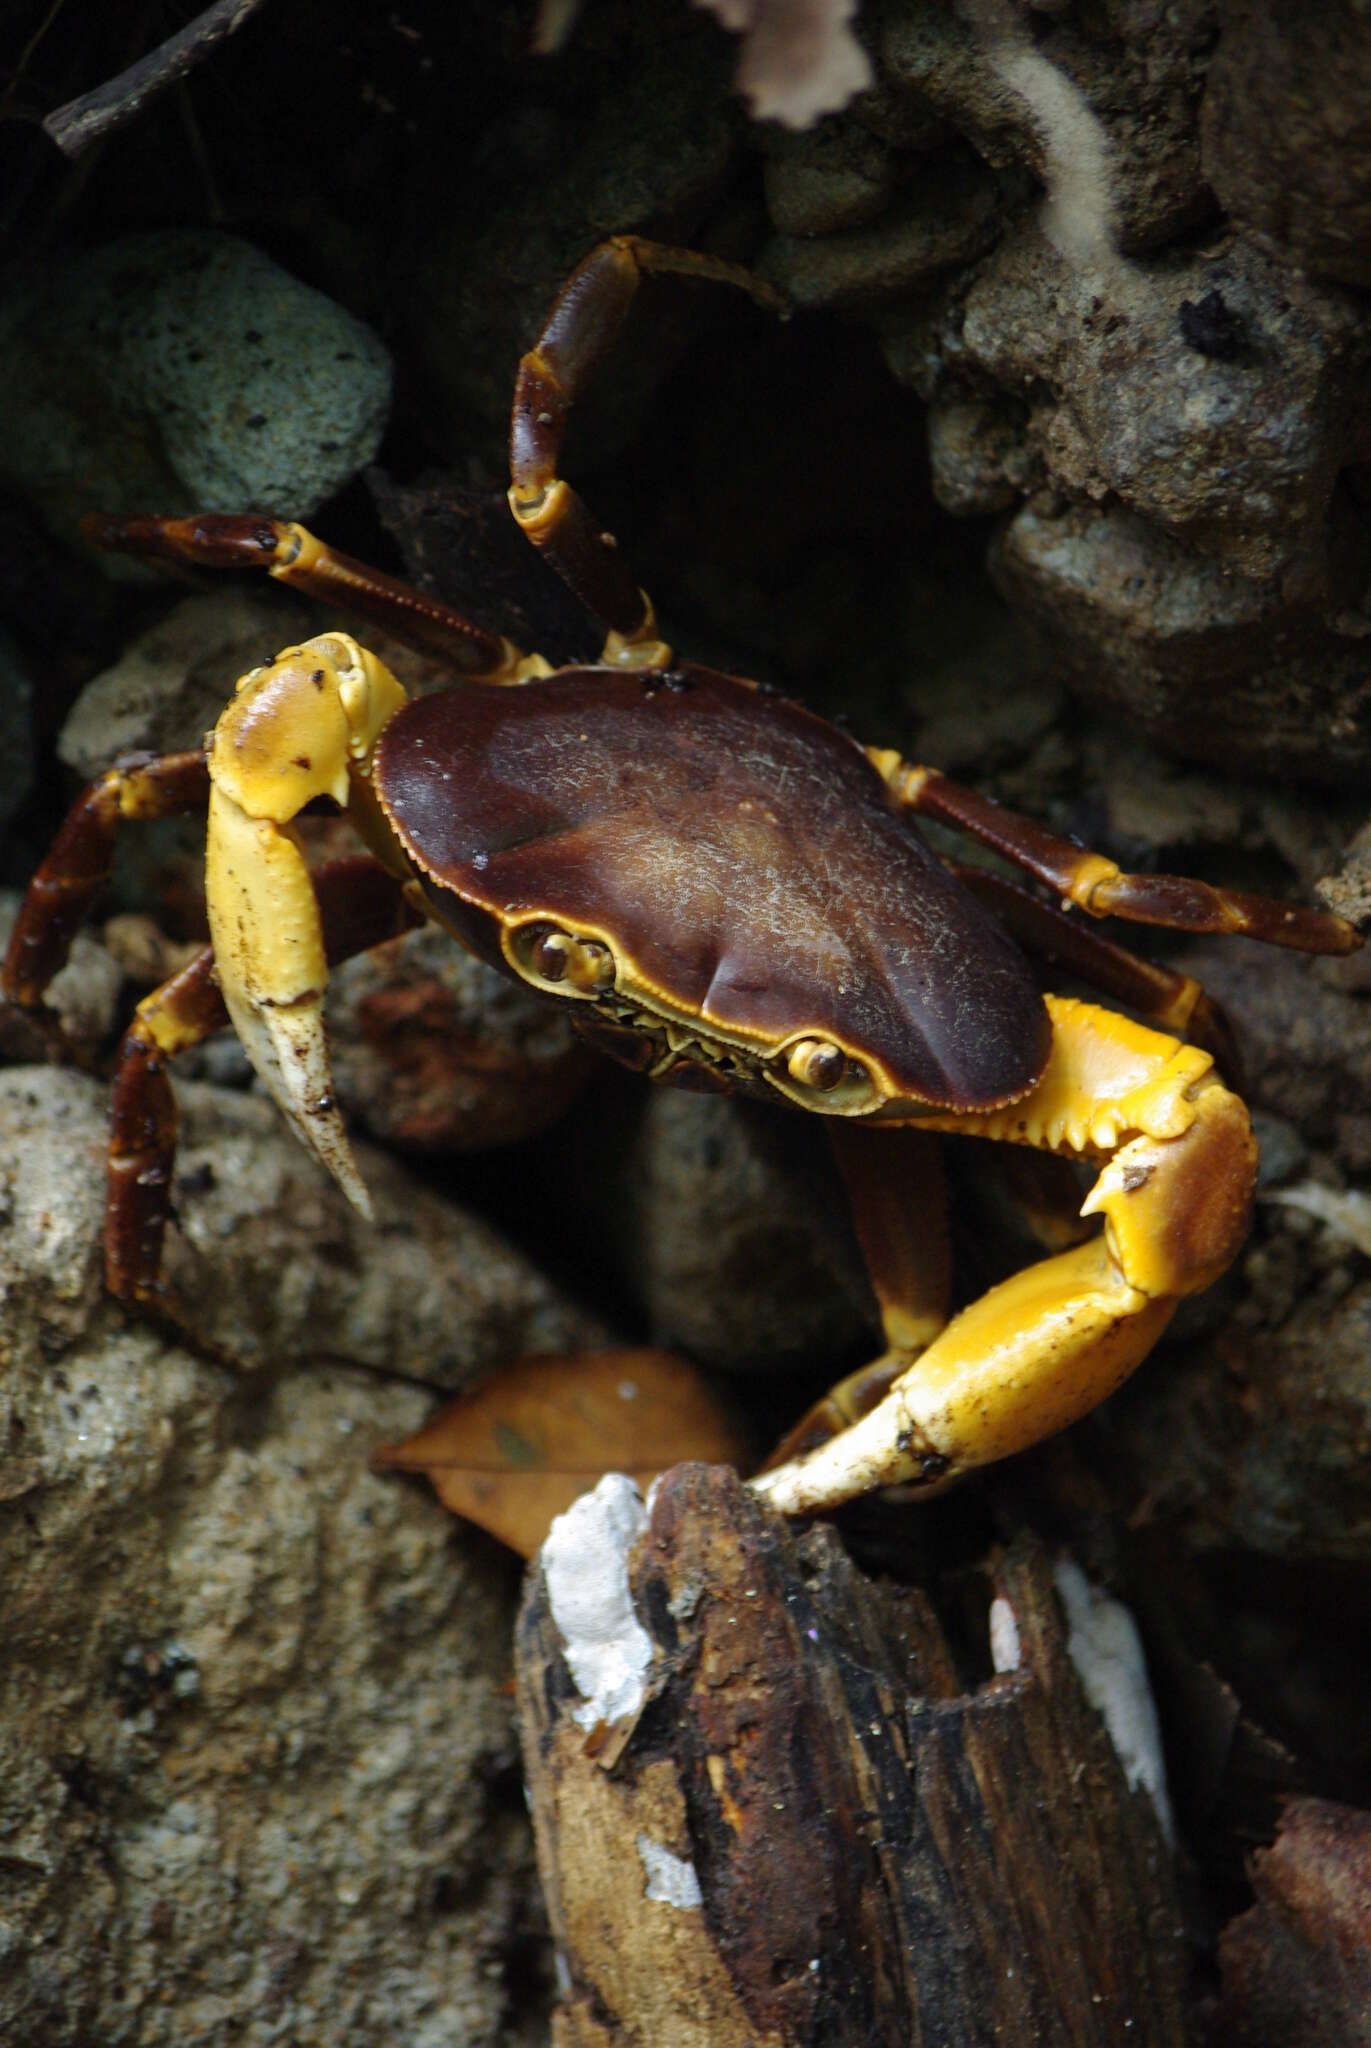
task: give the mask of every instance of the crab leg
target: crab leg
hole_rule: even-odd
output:
[[[492,682],[520,681],[529,658],[510,640],[489,633],[435,597],[329,547],[301,526],[259,514],[207,514],[184,518],[90,515],[83,523],[84,536],[94,545],[151,560],[179,562],[195,567],[257,570],[390,632],[417,650],[439,655],[469,676]]]
[[[1105,996],[1137,1012],[1155,1025],[1211,1052],[1222,1074],[1236,1088],[1241,1088],[1241,1058],[1232,1025],[1222,1007],[1207,992],[1200,981],[1139,957],[1074,917],[1022,889],[988,869],[959,864],[953,869],[959,880],[986,903],[1032,957],[1054,966],[1063,966]]]
[[[868,754],[901,806],[934,818],[973,837],[1054,890],[1061,898],[1094,917],[1114,915],[1131,921],[1190,931],[1240,934],[1296,950],[1337,954],[1356,950],[1363,941],[1353,924],[1338,916],[1244,892],[1221,889],[1187,877],[1124,873],[1113,861],[1047,831],[1044,827],[943,776],[937,769],[906,763],[892,750],[868,749]]]
[[[708,280],[741,289],[767,309],[783,315],[788,308],[772,287],[738,265],[631,236],[619,236],[593,249],[563,285],[535,345],[520,359],[510,429],[511,508],[518,523],[588,610],[612,628],[603,659],[634,665],[661,665],[670,655],[657,639],[651,602],[635,580],[614,539],[557,471],[567,416],[620,333],[644,275],[665,273]]]
[[[828,1136],[846,1188],[851,1215],[879,1309],[887,1347],[881,1356],[837,1383],[798,1423],[772,1454],[772,1465],[805,1455],[874,1409],[904,1371],[947,1324],[951,1286],[951,1260],[942,1154],[936,1137],[912,1128],[878,1131],[844,1119],[829,1119]]]
[[[836,1439],[752,1482],[776,1507],[791,1513],[820,1510],[870,1489],[902,1483],[932,1485],[1023,1449],[1068,1425],[1106,1398],[1147,1354],[1182,1296],[1207,1288],[1231,1262],[1246,1232],[1257,1155],[1246,1109],[1215,1077],[1210,1054],[1091,1005],[1048,996],[1055,1040],[1046,1073],[1029,1096],[999,1111],[921,1118],[924,1126],[1100,1159],[1105,1164],[1081,1211],[1105,1217],[1101,1234],[1010,1278],[958,1315],[896,1382],[879,1406]]]
[[[29,884],[13,927],[0,974],[0,989],[8,1001],[32,1009],[40,1004],[45,990],[66,962],[72,941],[99,890],[110,880],[119,825],[123,820],[160,818],[204,810],[209,790],[208,768],[202,751],[155,757],[133,755],[117,762],[86,789],[70,811],[53,846]]]

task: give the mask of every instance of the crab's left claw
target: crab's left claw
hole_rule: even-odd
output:
[[[241,681],[237,695],[217,724],[208,749],[211,786],[207,843],[207,904],[218,977],[227,1010],[253,1065],[295,1130],[359,1211],[370,1217],[371,1205],[337,1107],[323,1022],[327,961],[320,913],[312,879],[292,821],[306,803],[324,795],[354,809],[359,777],[364,782],[376,733],[405,698],[391,672],[344,634],[330,634],[293,649]]]
[[[319,910],[306,860],[292,828],[252,818],[216,789],[211,798],[207,842],[207,901],[218,976],[226,1008],[252,1065],[299,1136],[336,1180],[351,1203],[368,1219],[373,1212],[336,1103],[322,1013],[327,968]]]

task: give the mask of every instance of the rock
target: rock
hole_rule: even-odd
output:
[[[1188,0],[1163,12],[1143,0],[1097,12],[1071,9],[1059,19],[1036,19],[1031,37],[1018,11],[1004,0],[983,0],[955,11],[928,0],[890,10],[881,43],[884,76],[919,105],[933,109],[965,136],[992,165],[1022,164],[1052,189],[1071,187],[1072,206],[1102,205],[1123,249],[1134,251],[1153,246],[1203,217],[1210,207],[1200,168],[1195,112],[1210,29],[1204,0]],[[1108,163],[1109,191],[1090,190],[1097,164]]]
[[[382,1222],[359,1234],[266,1102],[183,1087],[187,1137],[178,1189],[177,1275],[203,1329],[261,1368],[248,1379],[194,1357],[104,1299],[97,1271],[104,1091],[75,1075],[42,1068],[0,1075],[0,1329],[6,1630],[0,1661],[0,1827],[7,1847],[0,2033],[38,2048],[178,2048],[215,2042],[524,2039],[519,1999],[498,1967],[525,1922],[532,1879],[505,1684],[515,1578],[484,1539],[458,1529],[421,1491],[367,1473],[367,1445],[417,1427],[429,1397],[393,1374],[460,1380],[518,1350],[595,1339],[597,1333],[490,1231],[367,1154]]]
[[[1225,0],[1219,9],[1220,35],[1208,73],[1202,116],[1204,172],[1228,214],[1311,274],[1362,287],[1371,284],[1371,23],[1360,9],[1327,3],[1291,12],[1275,0]]]
[[[1214,2036],[1238,2048],[1264,2048],[1277,2040],[1286,2048],[1364,2048],[1371,2001],[1371,1813],[1326,1800],[1305,1798],[1287,1805],[1275,1843],[1254,1856],[1250,1873],[1258,1903],[1226,1926],[1218,1944],[1223,1988]]]
[[[1364,638],[1328,619],[1321,605],[1285,597],[1278,579],[1246,579],[1116,504],[1039,508],[1030,502],[997,534],[989,558],[994,581],[1018,614],[1036,625],[1076,689],[1122,713],[1170,750],[1223,767],[1317,782],[1360,784],[1371,765],[1371,694]]]
[[[1241,577],[1283,580],[1288,600],[1326,594],[1328,525],[1336,480],[1367,438],[1360,424],[1371,350],[1361,308],[1346,294],[1293,279],[1254,247],[1231,239],[1221,250],[1154,263],[1093,269],[1070,260],[1046,238],[1029,232],[1005,241],[963,294],[947,304],[941,376],[925,387],[935,407],[979,376],[1026,405],[1026,434],[1052,486],[1071,500],[1112,498]],[[1240,340],[1231,355],[1198,349],[1183,311],[1217,292]]]
[[[86,512],[256,510],[302,518],[335,492],[375,454],[389,407],[391,363],[369,329],[245,242],[210,230],[180,229],[133,236],[11,279],[0,303],[0,340],[6,360],[8,408],[0,471],[38,504],[54,533],[72,538]]]
[[[422,1153],[465,1152],[518,1141],[539,1132],[566,1112],[596,1064],[564,1013],[462,952],[446,934],[432,928],[413,933],[342,965],[330,976],[327,1022],[339,1095],[347,1113],[384,1142]]]
[[[681,1348],[701,1364],[781,1374],[806,1361],[837,1377],[838,1361],[876,1346],[873,1300],[846,1211],[846,1200],[816,1122],[731,1098],[700,1096],[666,1088],[643,1088],[627,1130],[598,1121],[598,1158],[573,1131],[568,1147],[585,1169],[577,1198],[594,1222],[597,1243],[610,1245],[625,1280],[645,1306],[654,1343]]]
[[[95,1054],[109,1041],[116,1024],[125,975],[115,957],[90,934],[79,933],[75,940],[67,963],[48,988],[46,1003],[68,1044],[86,1054]],[[24,1014],[0,1003],[0,1052],[13,1056],[23,1046],[33,1055],[39,1051],[38,1029]],[[0,891],[0,956],[7,944],[20,901],[18,892]]]
[[[908,191],[876,224],[814,239],[783,235],[770,242],[758,267],[795,305],[805,309],[847,309],[903,298],[947,268],[963,266],[990,246],[998,231],[998,188],[994,178],[971,150],[962,145],[928,160]]]
[[[849,116],[836,116],[803,133],[776,138],[769,151],[764,170],[766,201],[772,223],[779,234],[799,236],[825,235],[861,226],[884,211],[894,187],[895,169],[891,151]]]
[[[225,708],[238,677],[315,629],[311,609],[276,588],[229,583],[180,602],[161,620],[131,641],[119,660],[88,684],[61,729],[59,757],[86,781],[103,772],[120,754],[137,750],[166,753],[198,746]]]

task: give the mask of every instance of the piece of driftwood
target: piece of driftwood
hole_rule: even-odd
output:
[[[151,52],[102,85],[53,110],[43,119],[42,127],[67,157],[76,158],[100,137],[130,122],[151,100],[201,62],[217,44],[233,34],[264,4],[264,0],[217,0]]]
[[[1017,1637],[1018,1668],[966,1690],[932,1606],[921,1593],[866,1580],[827,1527],[801,1534],[763,1510],[727,1469],[679,1466],[659,1483],[644,1532],[627,1546],[624,1614],[616,1621],[588,1590],[607,1559],[546,1551],[531,1570],[517,1641],[518,1688],[532,1810],[563,1995],[553,2034],[559,2048],[671,2042],[674,2048],[963,2048],[1181,2044],[1185,2039],[1185,1963],[1167,1848],[1147,1795],[1133,1791],[1070,1660],[1049,1570],[1035,1545],[1016,1544],[993,1569],[1003,1639]],[[626,1646],[617,1691],[606,1679],[599,1725],[588,1667],[635,1614],[643,1640]]]

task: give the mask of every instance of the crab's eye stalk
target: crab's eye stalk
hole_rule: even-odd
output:
[[[517,963],[527,978],[538,984],[591,995],[613,983],[614,961],[609,949],[599,941],[583,939],[554,925],[544,923],[525,928],[516,942]]]
[[[791,1050],[787,1060],[788,1071],[792,1079],[804,1087],[822,1093],[830,1093],[842,1081],[847,1065],[846,1057],[839,1047],[825,1040],[806,1039],[798,1042]]]

